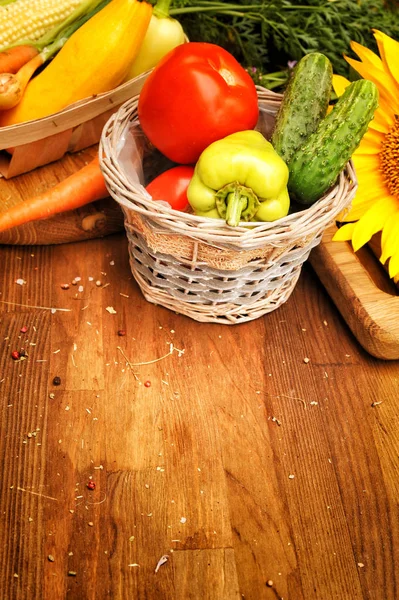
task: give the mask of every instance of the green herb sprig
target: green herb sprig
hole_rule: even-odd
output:
[[[382,0],[265,0],[236,0],[229,2],[206,0],[174,0],[170,14],[179,19],[191,41],[204,41],[218,44],[226,48],[245,66],[253,66],[264,72],[286,70],[288,61],[300,59],[304,54],[314,51],[322,52],[331,60],[335,73],[350,77],[350,68],[343,55],[355,56],[350,51],[350,41],[354,40],[376,52],[377,48],[372,32],[373,28],[378,29],[395,39],[399,39],[399,9]]]

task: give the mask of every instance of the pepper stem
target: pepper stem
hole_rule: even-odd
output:
[[[157,0],[157,2],[153,10],[153,15],[159,18],[167,18],[170,16],[169,11],[170,5],[172,1],[173,0]]]
[[[241,220],[241,215],[243,211],[247,208],[247,200],[245,197],[241,196],[239,192],[236,190],[228,195],[226,201],[227,205],[226,216],[226,220],[227,224],[234,227],[238,225]]]
[[[240,221],[249,221],[257,211],[260,203],[256,195],[253,190],[240,184],[239,182],[232,182],[223,187],[217,192],[215,197],[216,201],[216,207],[220,216],[226,220],[227,224],[233,227],[237,227]]]

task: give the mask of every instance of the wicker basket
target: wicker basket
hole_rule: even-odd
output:
[[[236,228],[229,227],[223,220],[203,218],[192,214],[175,211],[163,204],[152,200],[143,186],[127,177],[119,162],[120,139],[129,127],[133,133],[139,131],[136,97],[124,104],[110,119],[104,128],[100,143],[100,163],[110,194],[122,207],[129,245],[130,263],[133,274],[147,300],[199,321],[234,324],[252,320],[276,309],[288,299],[299,277],[302,265],[312,249],[319,243],[324,230],[351,201],[356,191],[357,183],[352,164],[348,164],[335,187],[311,207],[271,223],[242,223]],[[259,104],[263,117],[257,128],[268,137],[274,122],[274,117],[282,96],[258,87]]]

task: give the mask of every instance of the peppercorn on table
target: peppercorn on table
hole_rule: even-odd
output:
[[[1,498],[1,598],[29,600],[131,598],[166,600],[299,599],[396,599],[398,595],[398,553],[397,487],[399,363],[375,360],[361,349],[310,268],[306,265],[291,298],[281,308],[258,320],[235,326],[201,324],[145,301],[131,275],[124,233],[101,239],[56,246],[1,246],[0,297]]]

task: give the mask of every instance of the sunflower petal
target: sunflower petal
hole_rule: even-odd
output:
[[[399,43],[382,32],[374,28],[373,32],[379,49],[380,55],[383,61],[397,85],[397,91],[399,94],[399,63],[398,59],[399,55]]]
[[[373,82],[378,88],[380,95],[379,102],[382,106],[384,99],[389,107],[390,105],[392,110],[399,112],[399,107],[397,85],[395,81],[389,73],[378,70],[378,71],[372,69],[360,62],[345,56],[346,61],[364,78]]]
[[[349,222],[358,221],[373,205],[376,201],[376,199],[368,199],[358,203],[350,208],[349,212],[341,214],[339,219],[337,219],[341,222]]]
[[[388,272],[390,277],[392,278],[399,274],[399,252],[396,252],[390,259],[388,266]]]
[[[399,213],[396,213],[393,218],[388,220],[385,225],[382,231],[381,242],[382,253],[380,259],[383,265],[390,257],[399,252]]]
[[[380,160],[379,156],[373,155],[365,155],[354,153],[352,157],[355,166],[356,172],[360,172],[365,171],[369,173],[377,174],[380,169]],[[375,180],[377,178],[374,174]]]
[[[374,234],[381,230],[386,222],[393,214],[399,210],[399,202],[392,196],[386,196],[377,201],[373,205],[356,223],[353,231],[352,242],[353,248],[355,252],[369,241]]]
[[[372,206],[372,205],[387,195],[387,191],[384,185],[374,180],[370,185],[362,185],[360,184],[351,205],[350,210],[342,213],[343,217],[338,220],[343,222],[358,221]]]
[[[350,44],[351,49],[355,52],[363,63],[373,67],[376,69],[383,70],[383,64],[381,58],[374,53],[374,52],[358,43],[354,41],[351,41]]]
[[[338,229],[334,235],[332,239],[332,241],[350,241],[352,238],[353,231],[354,229],[355,223],[347,223]]]
[[[332,83],[335,94],[339,97],[342,95],[346,88],[350,85],[350,81],[344,77],[340,75],[334,74],[333,77]]]
[[[373,130],[369,129],[366,133],[362,139],[360,146],[361,148],[364,143],[373,143],[375,146],[380,147],[381,143],[385,140],[385,136],[383,133]]]
[[[369,130],[372,130],[383,133],[385,134],[389,132],[390,127],[383,123],[381,120],[374,117],[372,121],[370,122],[369,126]]]

